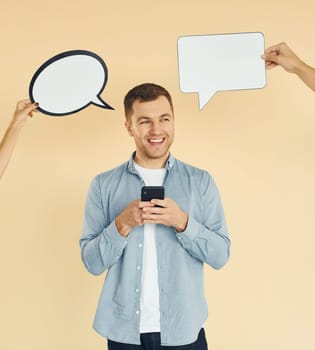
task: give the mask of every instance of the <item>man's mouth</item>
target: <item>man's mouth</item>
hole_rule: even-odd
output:
[[[166,138],[161,138],[157,139],[147,139],[149,143],[153,145],[157,145],[162,144],[165,139]]]

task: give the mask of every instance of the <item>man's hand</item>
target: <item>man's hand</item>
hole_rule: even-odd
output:
[[[175,228],[178,232],[182,232],[186,229],[188,220],[188,214],[179,207],[176,202],[169,198],[165,198],[164,200],[154,199],[150,202],[153,206],[143,207],[142,212],[142,222],[145,223],[161,224],[167,226],[171,226]]]
[[[289,47],[286,43],[282,43],[266,48],[263,58],[265,62],[266,69],[270,69],[280,65],[288,72],[293,73],[298,73],[298,71],[302,69],[305,64]]]
[[[149,202],[141,202],[140,200],[136,200],[132,202],[120,213],[120,214],[116,219],[115,221],[117,229],[120,234],[125,237],[128,236],[128,235],[133,227],[141,226],[144,223],[142,218],[143,208],[153,207],[152,206],[154,205]]]

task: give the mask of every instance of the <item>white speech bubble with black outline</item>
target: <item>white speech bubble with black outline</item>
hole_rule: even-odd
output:
[[[38,110],[45,114],[52,116],[66,116],[78,112],[83,109],[92,104],[105,109],[113,110],[114,108],[107,104],[100,96],[106,85],[108,76],[106,65],[102,58],[92,52],[84,50],[73,50],[58,54],[47,61],[36,71],[31,81],[29,89],[30,101],[39,103]]]
[[[264,35],[260,32],[246,33],[219,34],[207,35],[183,36],[179,38],[177,43],[178,55],[179,79],[181,90],[186,93],[198,92],[199,96],[199,108],[202,109],[214,95],[217,91],[226,91],[263,88],[266,84],[266,78],[265,63],[261,56],[264,52]]]

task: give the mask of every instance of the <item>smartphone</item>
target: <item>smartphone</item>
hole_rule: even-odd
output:
[[[165,194],[164,191],[164,187],[162,186],[143,186],[141,192],[141,201],[149,201],[152,199],[164,199]]]

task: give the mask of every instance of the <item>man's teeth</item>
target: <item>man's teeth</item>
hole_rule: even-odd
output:
[[[164,140],[162,139],[157,139],[159,140],[153,139],[155,140],[150,139],[149,142],[154,143],[160,143]]]

